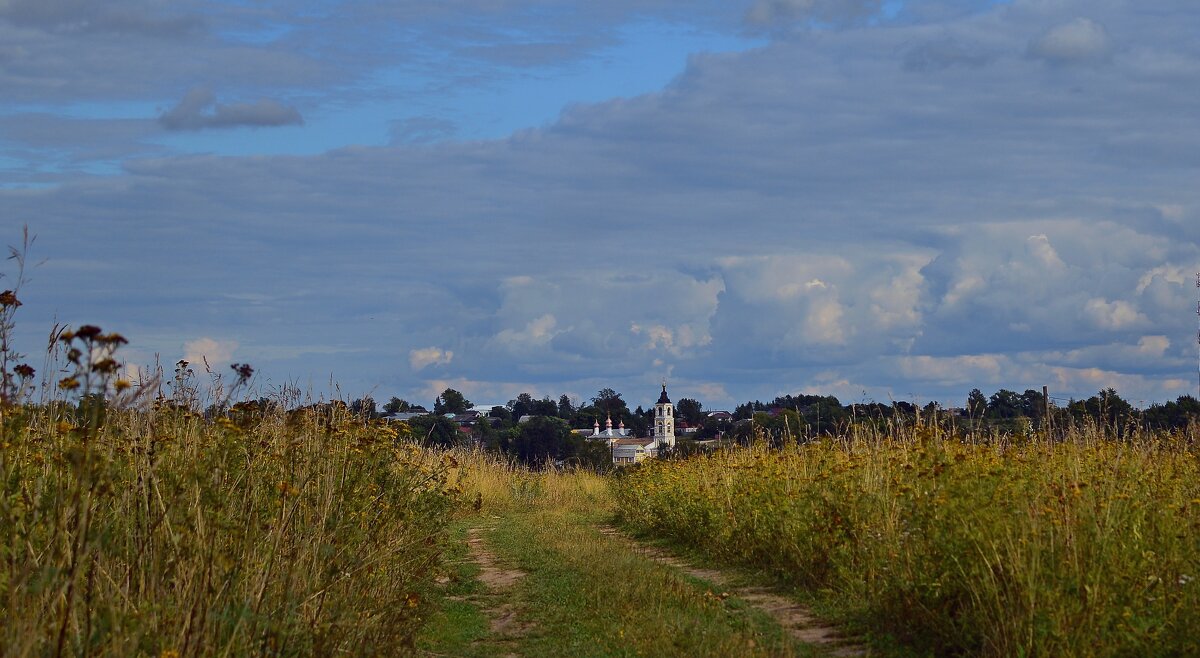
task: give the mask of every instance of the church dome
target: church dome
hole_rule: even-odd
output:
[[[665,383],[662,387],[662,392],[656,404],[672,404],[667,394]]]

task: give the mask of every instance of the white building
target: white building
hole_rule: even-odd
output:
[[[600,440],[606,440],[610,442],[619,439],[629,438],[631,433],[624,425],[623,420],[621,420],[618,428],[614,429],[610,414],[606,421],[606,429],[601,432],[598,420],[594,422],[593,433],[584,438]]]
[[[662,392],[654,408],[655,416],[653,435],[656,450],[665,447],[673,448],[676,444],[674,425],[673,406],[667,394],[665,382],[662,386]]]
[[[665,383],[661,394],[654,408],[654,425],[651,438],[634,438],[631,430],[626,429],[622,420],[618,428],[614,429],[611,416],[607,418],[605,430],[601,431],[598,419],[594,424],[592,433],[584,438],[605,442],[611,450],[614,464],[635,464],[647,458],[657,457],[661,449],[674,447],[676,443],[673,406],[667,394]]]

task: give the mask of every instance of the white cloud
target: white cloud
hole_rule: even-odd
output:
[[[185,343],[183,359],[189,362],[195,368],[199,368],[207,361],[208,365],[216,369],[218,365],[224,365],[230,363],[239,345],[237,341],[231,340],[222,341],[208,337],[202,337]]]
[[[897,358],[897,365],[904,377],[919,381],[934,382],[946,386],[980,385],[1001,382],[1008,369],[1012,367],[1012,363],[1006,356],[990,354],[947,357],[916,356]]]
[[[1100,298],[1093,298],[1088,301],[1084,309],[1088,316],[1099,328],[1111,331],[1116,331],[1135,328],[1149,324],[1148,319],[1136,309],[1134,305],[1127,301],[1122,300],[1110,301]]]
[[[1091,19],[1080,17],[1052,28],[1029,43],[1028,52],[1030,56],[1056,64],[1093,63],[1107,59],[1112,53],[1112,41],[1103,25]]]
[[[426,348],[414,349],[409,351],[409,360],[410,366],[414,371],[418,371],[432,365],[444,365],[448,364],[453,360],[454,352],[436,347],[428,347]]]
[[[545,314],[541,316],[531,320],[522,329],[504,329],[495,336],[495,340],[498,344],[512,349],[521,350],[531,349],[546,345],[557,334],[556,329],[558,325],[555,315]]]
[[[1142,336],[1138,342],[1138,352],[1145,356],[1153,358],[1162,358],[1171,344],[1170,338],[1164,336]]]

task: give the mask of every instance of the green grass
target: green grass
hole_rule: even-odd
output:
[[[416,645],[419,652],[432,655],[481,656],[489,655],[489,648],[483,645],[489,633],[489,621],[483,610],[487,593],[477,579],[479,568],[470,558],[466,545],[467,522],[460,520],[451,525],[443,561],[445,572],[443,586],[437,589],[431,600],[433,611],[426,620],[417,638]]]
[[[1200,463],[1189,445],[1167,436],[1115,442],[1098,433],[1078,433],[1065,443],[1030,442],[972,445],[929,429],[893,438],[852,436],[781,451],[746,448],[678,462],[646,464],[614,485],[624,522],[631,528],[699,551],[719,562],[739,564],[807,595],[817,609],[868,633],[877,645],[898,644],[916,652],[1010,655],[1114,656],[1119,655],[1194,655],[1200,652],[1193,629],[1200,612],[1200,593],[1194,581],[1200,566]]]
[[[598,527],[612,520],[612,501],[605,480],[589,473],[532,472],[490,461],[481,456],[461,455],[467,500],[473,499],[472,491],[485,493],[482,512],[468,514],[459,523],[477,528],[498,562],[527,574],[504,594],[492,594],[469,582],[471,567],[459,563],[443,597],[443,615],[434,618],[421,636],[420,647],[432,654],[474,656],[517,654],[525,656],[813,656],[812,649],[794,642],[772,618],[735,597],[722,596],[722,589],[638,554],[630,542],[602,534]],[[523,632],[514,637],[479,636],[488,612],[503,603],[516,610]],[[466,553],[462,525],[453,533],[459,543],[450,556],[450,564]]]

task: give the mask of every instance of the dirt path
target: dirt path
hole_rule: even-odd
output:
[[[469,528],[467,535],[467,543],[470,555],[480,568],[479,581],[485,585],[492,594],[500,596],[502,601],[516,583],[527,575],[522,571],[503,567],[498,564],[495,556],[486,546],[479,528]],[[515,606],[507,602],[501,602],[497,605],[485,606],[484,611],[488,618],[493,639],[505,642],[518,640],[530,630],[531,626],[518,618]]]
[[[802,642],[824,648],[833,656],[850,658],[870,655],[867,649],[841,634],[834,628],[816,619],[808,609],[766,588],[760,587],[730,587],[733,578],[718,570],[695,567],[662,549],[645,545],[611,526],[599,526],[600,533],[630,543],[635,551],[657,562],[674,567],[695,578],[707,581],[723,588],[728,587],[728,593],[744,601],[772,617],[791,635]]]

